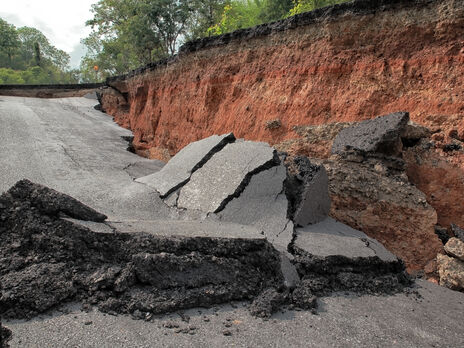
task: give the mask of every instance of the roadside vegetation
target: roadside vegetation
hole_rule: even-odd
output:
[[[69,66],[70,56],[65,52],[53,46],[42,32],[34,28],[28,27],[17,28],[11,24],[0,18],[0,84],[42,84],[65,83],[77,83],[79,80],[79,70],[70,70]]]
[[[92,29],[92,33],[81,41],[87,47],[87,53],[81,60],[80,69],[69,69],[70,56],[65,52],[54,47],[40,31],[34,28],[26,27],[17,28],[0,18],[0,84],[34,84],[90,82],[100,81],[109,76],[123,74],[131,70],[174,54],[182,43],[191,40],[227,33],[232,31],[282,19],[304,12],[346,1],[347,0],[119,0],[99,0],[92,7],[93,18],[85,23]]]

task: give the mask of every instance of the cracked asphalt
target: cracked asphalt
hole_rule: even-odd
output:
[[[45,185],[72,196],[108,216],[109,220],[148,220],[169,218],[172,213],[161,200],[155,191],[142,184],[135,182],[134,178],[152,173],[162,167],[162,162],[147,160],[127,151],[127,143],[121,136],[131,136],[131,132],[116,125],[109,116],[94,109],[95,100],[85,98],[39,99],[2,96],[0,106],[0,175],[2,179],[0,183],[0,191],[5,191],[17,181],[24,178]]]
[[[322,298],[318,316],[304,311],[287,310],[277,313],[268,321],[252,317],[241,304],[221,306],[214,309],[198,309],[157,317],[151,322],[137,321],[128,316],[110,316],[95,311],[83,312],[75,305],[26,321],[11,321],[3,323],[13,331],[11,347],[281,347],[464,347],[464,295],[423,281],[417,281],[417,294],[400,294],[393,296],[354,296],[347,294]],[[68,194],[108,216],[111,221],[138,220],[167,220],[173,217],[173,213],[150,188],[133,180],[161,168],[161,163],[144,159],[126,151],[127,143],[120,137],[131,135],[129,131],[118,127],[109,116],[93,109],[96,101],[83,98],[40,99],[0,96],[0,190],[5,191],[20,179],[26,178]]]

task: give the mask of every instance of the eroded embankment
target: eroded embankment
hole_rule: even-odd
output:
[[[186,44],[175,58],[137,70],[126,76],[109,79],[101,99],[104,108],[120,124],[133,130],[135,151],[144,156],[166,160],[190,142],[215,134],[233,132],[237,137],[265,141],[293,154],[304,154],[324,159],[330,152],[331,142],[345,122],[358,121],[401,110],[409,111],[412,121],[430,128],[433,133],[431,147],[420,153],[405,152],[408,176],[413,183],[426,194],[427,200],[438,212],[438,222],[447,228],[453,222],[464,226],[464,215],[461,208],[464,204],[464,169],[462,165],[462,151],[455,151],[464,138],[464,0],[360,0],[304,14],[278,22]],[[303,129],[308,126],[334,124],[336,129],[322,130],[324,138],[309,138]]]
[[[284,21],[185,45],[178,56],[168,61],[135,72],[124,77],[109,79],[108,84],[120,92],[109,91],[103,95],[103,105],[106,111],[115,116],[116,121],[134,131],[136,148],[141,153],[147,151],[151,157],[162,157],[162,153],[172,155],[189,143],[208,136],[232,131],[238,137],[254,140],[262,140],[274,144],[297,136],[292,127],[302,125],[361,120],[400,110],[409,111],[413,121],[439,127],[444,114],[448,120],[464,112],[463,86],[464,68],[464,2],[460,0],[409,0],[395,1],[374,1],[357,1],[317,11]],[[456,119],[454,123],[463,130],[462,119]],[[279,118],[278,123],[266,123]]]

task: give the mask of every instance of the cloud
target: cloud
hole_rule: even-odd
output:
[[[79,43],[81,44],[77,44],[70,53],[71,59],[70,64],[71,68],[77,68],[79,67],[81,58],[87,53],[87,49],[86,48],[83,44]]]

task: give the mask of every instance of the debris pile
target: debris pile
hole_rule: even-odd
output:
[[[70,197],[23,179],[0,197],[0,275],[3,287],[0,299],[0,314],[5,318],[29,318],[69,301],[82,301],[85,306],[94,305],[103,311],[113,313],[130,313],[137,317],[147,319],[153,314],[200,306],[205,306],[237,300],[252,299],[267,287],[279,287],[282,282],[278,254],[263,237],[249,229],[234,238],[231,231],[238,233],[240,228],[235,227],[223,232],[228,237],[220,237],[221,228],[217,226],[210,227],[210,236],[171,236],[155,231],[166,227],[160,226],[151,226],[155,232],[145,233],[95,232],[62,216],[96,222],[92,224],[107,226],[100,223],[105,217]]]
[[[172,158],[160,171],[136,180],[157,190],[167,205],[184,213],[187,217],[254,226],[265,236],[280,253],[282,273],[287,290],[283,293],[267,289],[252,305],[252,313],[266,313],[280,302],[291,302],[307,308],[314,305],[313,297],[341,290],[375,293],[393,292],[410,283],[404,272],[403,263],[377,242],[364,234],[327,218],[330,210],[329,183],[325,166],[313,164],[305,156],[288,157],[283,153],[278,153],[267,144],[235,139],[231,133],[220,136],[213,136],[189,145]],[[392,131],[386,130],[387,136],[380,134],[384,128],[378,132],[380,141],[397,143]],[[330,245],[336,246],[330,254],[323,251]],[[319,288],[312,286],[316,281],[320,284]],[[398,123],[405,123],[403,115]]]

